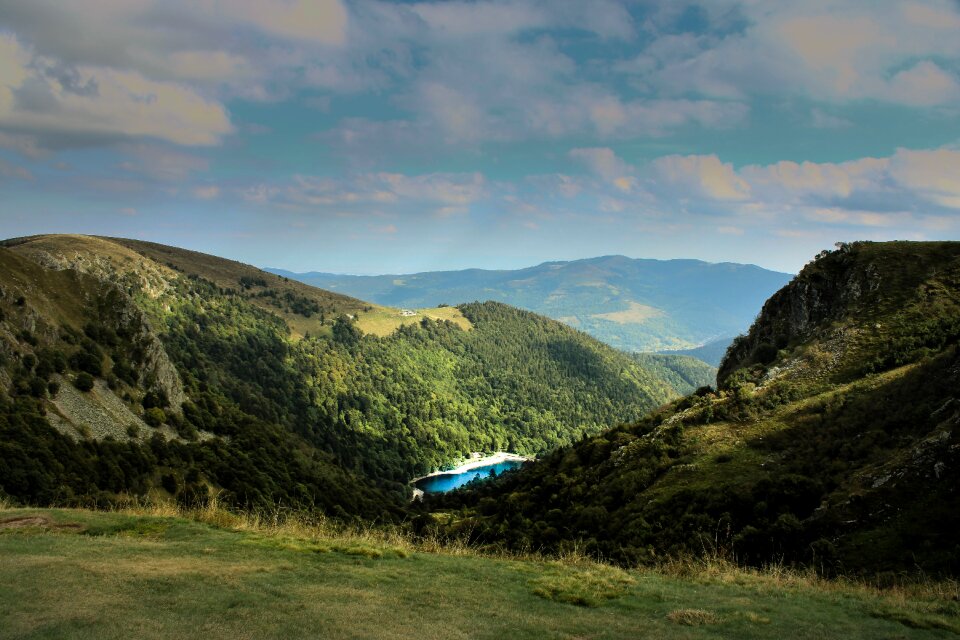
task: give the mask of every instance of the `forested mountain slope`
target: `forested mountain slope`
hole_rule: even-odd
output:
[[[735,341],[720,370],[719,392],[704,390],[665,407],[633,425],[620,427],[560,450],[514,474],[461,495],[434,499],[431,508],[469,507],[468,517],[455,518],[447,530],[470,531],[477,542],[557,550],[572,547],[630,563],[678,553],[727,552],[742,562],[796,561],[844,572],[918,570],[955,574],[960,570],[960,397],[960,243],[855,243],[821,255],[769,301],[748,334]]]
[[[633,259],[622,256],[603,257],[565,262],[550,262],[526,269],[497,271],[476,269],[383,276],[347,276],[314,272],[299,274],[278,270],[271,271],[320,287],[352,295],[381,304],[413,308],[430,307],[443,303],[456,304],[478,300],[495,300],[558,319],[620,349],[631,351],[655,351],[696,347],[717,338],[736,335],[748,327],[765,299],[788,281],[791,275],[766,270],[756,266],[729,263],[713,264],[695,260],[657,260]]]
[[[282,505],[369,516],[395,514],[407,494],[406,480],[473,451],[507,449],[533,455],[638,417],[678,395],[676,388],[631,358],[557,322],[496,303],[462,305],[440,321],[422,315],[408,320],[394,311],[303,285],[228,260],[148,243],[81,236],[42,236],[7,241],[0,252],[5,267],[0,273],[0,418],[3,422],[0,492],[30,502],[111,501],[121,494],[168,494],[188,502],[218,490],[229,503],[258,507]],[[363,332],[364,320],[381,328],[393,321],[392,333]]]

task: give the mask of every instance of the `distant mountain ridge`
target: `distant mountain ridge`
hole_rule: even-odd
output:
[[[295,273],[274,268],[267,271],[315,286],[385,305],[416,308],[484,300],[496,300],[560,320],[618,348],[638,352],[693,349],[720,338],[737,335],[747,329],[766,299],[790,280],[791,274],[770,271],[750,264],[712,263],[687,259],[667,260],[637,259],[616,255],[572,261],[550,262],[519,270],[492,270],[474,269],[374,276],[339,275],[319,272]]]

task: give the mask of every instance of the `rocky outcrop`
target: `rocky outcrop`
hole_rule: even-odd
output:
[[[18,254],[51,271],[81,274],[79,278],[92,277],[97,284],[78,287],[83,293],[83,304],[89,308],[100,325],[128,338],[135,353],[129,358],[138,371],[138,386],[146,392],[156,392],[169,400],[168,411],[179,413],[185,396],[181,379],[144,311],[137,305],[132,296],[138,294],[154,299],[174,291],[175,272],[144,258],[135,252],[98,238],[83,236],[42,237],[24,242],[20,239],[5,242]],[[26,330],[36,332],[35,311],[27,309],[20,320]]]
[[[778,350],[788,346],[820,339],[824,342],[843,335],[845,331],[877,326],[872,318],[895,312],[898,305],[917,299],[927,282],[946,266],[958,260],[956,247],[946,244],[928,243],[922,248],[916,243],[903,242],[885,243],[856,242],[851,244],[839,243],[836,251],[822,252],[789,283],[769,299],[747,334],[734,340],[719,367],[718,385],[723,387],[733,372],[745,366],[770,364],[776,359]]]
[[[99,304],[101,311],[101,321],[119,334],[128,335],[138,351],[137,359],[140,386],[147,391],[157,392],[169,400],[169,410],[179,413],[186,398],[180,376],[145,314],[126,293],[109,284],[104,284],[104,289],[101,293],[102,298]]]

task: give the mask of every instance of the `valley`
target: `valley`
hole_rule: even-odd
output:
[[[33,502],[111,500],[123,494],[158,495],[189,502],[219,491],[237,507],[257,508],[279,503],[348,515],[399,518],[410,478],[428,473],[473,451],[504,451],[534,455],[642,414],[693,389],[704,367],[683,358],[662,357],[652,368],[554,321],[497,303],[469,304],[411,316],[284,279],[229,260],[144,242],[79,236],[42,236],[8,241],[2,251],[2,383],[13,393],[3,396],[7,453],[2,485],[7,495]],[[51,467],[45,458],[61,458]]]
[[[958,639],[960,630],[960,0],[761,2],[757,0],[0,0],[0,640],[283,640]]]
[[[8,561],[0,569],[0,602],[12,613],[14,637],[103,636],[106,618],[81,612],[94,601],[59,611],[60,582],[84,592],[93,566],[116,567],[101,596],[123,611],[117,633],[180,634],[228,635],[242,619],[257,618],[256,636],[296,635],[316,621],[345,635],[358,617],[403,608],[387,627],[354,629],[359,637],[401,637],[430,609],[423,637],[442,637],[454,625],[467,637],[538,637],[670,635],[725,637],[808,637],[946,637],[960,632],[956,603],[957,457],[960,243],[853,243],[822,254],[766,302],[749,332],[737,338],[716,371],[690,356],[622,353],[556,321],[497,302],[419,309],[384,307],[321,290],[221,258],[137,241],[81,236],[40,236],[5,241],[0,252],[0,547]],[[477,590],[487,580],[504,585],[501,591]],[[210,591],[224,570],[231,579]]]

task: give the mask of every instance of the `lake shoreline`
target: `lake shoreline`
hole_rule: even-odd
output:
[[[442,471],[435,471],[423,476],[411,479],[408,484],[414,484],[418,481],[437,476],[450,474],[451,475],[460,474],[478,468],[510,461],[515,462],[529,462],[534,458],[512,453],[499,451],[486,456],[472,457],[453,469]]]

